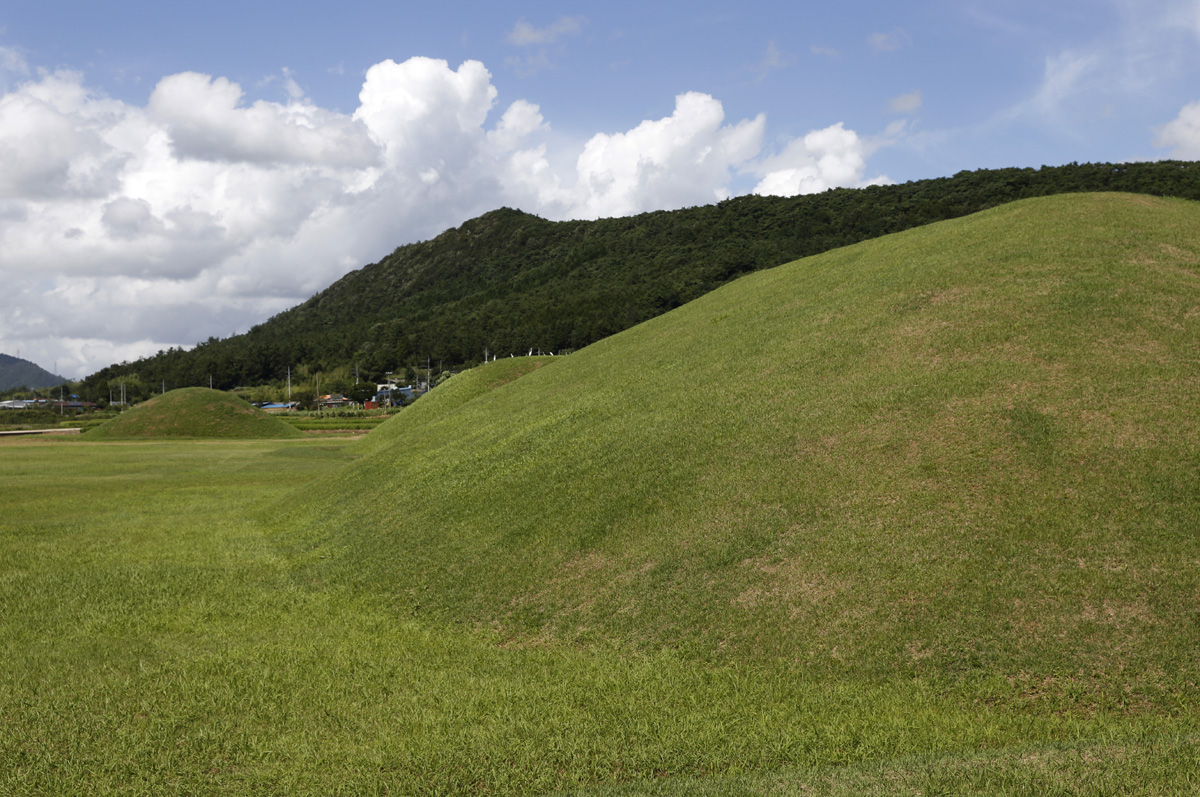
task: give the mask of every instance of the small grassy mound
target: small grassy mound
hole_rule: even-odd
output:
[[[198,387],[179,389],[154,397],[100,426],[84,431],[88,439],[145,438],[222,438],[251,439],[301,437],[301,432],[283,421],[264,412],[235,396],[219,391]]]

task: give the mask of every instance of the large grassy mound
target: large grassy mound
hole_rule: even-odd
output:
[[[935,690],[967,688],[967,706],[1037,712],[1168,711],[1195,704],[1200,642],[1200,442],[1200,204],[1125,195],[1081,195],[1027,201],[821,255],[752,276],[510,383],[439,409],[439,390],[422,399],[423,423],[410,410],[373,432],[363,458],[304,498],[292,529],[312,552],[314,582],[355,584],[385,594],[403,613],[494,629],[515,644],[578,643],[675,652],[698,660],[783,666],[848,685],[932,682]]]
[[[242,439],[299,437],[303,434],[283,421],[264,412],[235,396],[219,391],[197,387],[177,389],[152,398],[102,425],[86,432],[87,439],[185,437],[194,438],[234,438]]]

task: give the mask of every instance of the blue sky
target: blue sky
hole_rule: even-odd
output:
[[[12,288],[0,298],[0,349],[74,377],[160,349],[239,332],[304,299],[350,270],[501,204],[552,218],[588,218],[699,204],[750,192],[785,194],[943,176],[965,169],[1200,157],[1200,0],[1022,2],[664,3],[549,4],[206,3],[200,4],[47,2],[0,8],[0,274]]]

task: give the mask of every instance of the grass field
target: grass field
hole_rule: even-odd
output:
[[[0,794],[260,793],[269,794],[1191,794],[1200,788],[1200,444],[1200,209],[1189,203],[1116,196],[1052,198],[885,239],[746,278],[675,312],[566,358],[502,361],[457,376],[357,442],[346,439],[102,442],[24,439],[0,444],[0,762]]]
[[[311,417],[282,414],[276,417],[297,429],[307,432],[356,431],[370,431],[388,420],[390,416],[384,415],[378,415],[362,417]]]
[[[0,794],[266,793],[277,794],[415,794],[573,792],[592,794],[938,794],[974,789],[999,793],[1119,793],[1131,783],[1146,785],[1145,793],[1187,793],[1200,769],[1191,695],[1181,694],[1173,711],[1129,705],[1075,713],[1070,697],[1038,697],[1037,685],[996,682],[964,690],[916,677],[897,683],[829,680],[783,666],[706,664],[668,651],[635,654],[604,646],[514,645],[495,633],[401,615],[368,595],[307,580],[305,562],[277,549],[278,535],[262,518],[263,503],[336,470],[353,456],[342,441],[99,442],[24,440],[0,443],[0,491],[5,509],[0,558]]]

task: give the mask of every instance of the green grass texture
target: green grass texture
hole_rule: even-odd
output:
[[[796,668],[746,661],[717,665],[667,650],[637,654],[612,646],[518,645],[490,630],[407,617],[361,591],[312,580],[309,564],[327,554],[282,551],[263,507],[333,476],[357,455],[345,440],[87,442],[21,438],[0,441],[0,657],[0,793],[10,795],[255,794],[338,795],[574,794],[589,795],[1125,794],[1194,794],[1200,762],[1192,697],[1182,694],[1169,710],[1138,706],[1099,711],[1040,692],[1053,684],[997,683],[973,695],[928,678],[825,678]]]
[[[189,438],[233,438],[242,439],[298,437],[301,433],[292,426],[233,395],[206,388],[194,387],[173,390],[152,398],[99,426],[85,430],[89,439],[144,438],[184,437]]]

